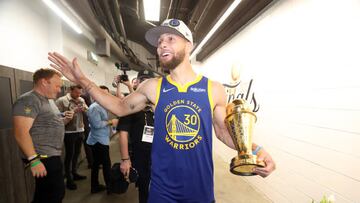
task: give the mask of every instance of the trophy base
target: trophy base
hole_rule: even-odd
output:
[[[231,161],[230,168],[230,172],[236,175],[245,176],[249,176],[258,175],[252,171],[256,167],[265,167],[265,163],[263,162],[257,162],[256,160],[256,156],[254,155],[246,155],[246,157],[237,157],[239,156],[234,157]]]

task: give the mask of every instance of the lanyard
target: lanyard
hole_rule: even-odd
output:
[[[147,112],[145,110],[144,115],[145,115],[144,118],[145,124],[147,127]]]
[[[148,126],[148,121],[147,123],[148,119],[147,118],[147,114],[148,112],[152,112],[151,109],[149,110],[144,111],[144,116],[145,126]]]

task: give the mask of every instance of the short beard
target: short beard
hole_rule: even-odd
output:
[[[178,54],[174,56],[172,60],[169,61],[164,63],[165,62],[160,61],[160,66],[164,69],[170,70],[174,70],[180,63],[182,63],[185,57],[185,50],[178,52]]]

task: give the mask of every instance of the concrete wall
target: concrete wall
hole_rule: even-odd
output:
[[[49,67],[49,62],[46,55],[50,51],[57,51],[69,58],[77,57],[80,65],[87,76],[99,85],[103,84],[110,87],[113,79],[116,74],[121,74],[122,72],[117,70],[114,64],[117,60],[113,57],[98,57],[99,61],[98,65],[93,64],[87,60],[87,51],[95,51],[94,35],[88,38],[83,35],[79,35],[63,22],[40,0],[31,1],[23,0],[1,0],[0,3],[0,64],[2,65],[32,72],[41,67]],[[147,62],[147,57],[153,57],[146,49],[134,42],[129,42],[130,46],[142,61]],[[135,71],[128,72],[130,80],[137,75]],[[85,30],[83,25],[83,31],[89,36],[89,31]],[[122,86],[124,93],[128,89]]]
[[[360,202],[360,152],[357,146],[360,141],[360,98],[359,61],[360,33],[360,1],[356,0],[333,1],[335,0],[282,0],[275,3],[248,26],[234,36],[220,49],[201,64],[195,64],[197,71],[211,78],[227,84],[240,84],[236,89],[228,89],[228,93],[245,97],[251,80],[253,79],[248,98],[254,107],[254,97],[257,101],[258,117],[254,137],[256,143],[263,145],[276,161],[277,169],[271,176],[265,179],[258,177],[234,177],[234,181],[238,179],[245,179],[254,187],[275,202],[304,202],[319,201],[324,196],[334,195],[336,202]],[[221,143],[215,142],[214,151],[222,156],[228,163],[235,154],[234,150],[229,150]]]

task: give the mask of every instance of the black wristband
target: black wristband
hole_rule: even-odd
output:
[[[29,167],[31,164],[33,162],[37,160],[44,159],[44,158],[48,158],[48,157],[47,155],[43,155],[37,154],[38,155],[29,160],[24,158],[22,160],[25,165],[25,168]]]
[[[28,164],[35,160],[40,158],[40,156],[38,153],[37,155],[29,160],[24,158],[23,161],[25,164]]]

